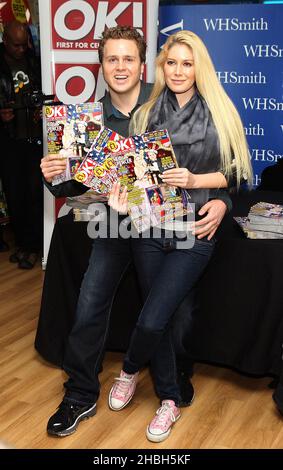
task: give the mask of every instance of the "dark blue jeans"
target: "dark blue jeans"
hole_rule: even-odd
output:
[[[123,370],[128,373],[135,373],[150,360],[157,394],[161,400],[171,399],[178,403],[180,399],[178,386],[176,380],[176,369],[175,354],[172,336],[171,321],[174,313],[184,298],[194,287],[206,267],[214,249],[214,241],[196,239],[193,247],[188,249],[176,249],[176,240],[163,238],[157,239],[141,239],[132,239],[132,244],[135,263],[138,273],[140,284],[146,300],[131,338],[131,342],[124,361]]]
[[[69,376],[69,380],[64,385],[66,389],[65,399],[85,404],[93,404],[98,399],[100,386],[98,376],[104,354],[104,348],[108,330],[110,314],[113,301],[119,283],[132,258],[130,240],[109,238],[103,239],[94,239],[89,265],[82,283],[77,308],[75,322],[69,337],[63,364],[63,368]]]

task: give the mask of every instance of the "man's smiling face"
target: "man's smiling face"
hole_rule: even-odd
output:
[[[139,87],[140,77],[144,69],[144,65],[141,61],[138,48],[136,42],[133,40],[119,39],[108,39],[105,44],[104,49],[102,67],[104,78],[108,85],[110,90],[114,91],[116,93],[128,93],[132,91],[137,87]]]

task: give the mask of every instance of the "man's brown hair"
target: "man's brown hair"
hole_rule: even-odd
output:
[[[131,26],[117,26],[105,30],[102,34],[102,38],[101,38],[98,51],[99,59],[100,63],[102,63],[103,59],[104,48],[105,44],[108,39],[122,39],[131,40],[135,41],[138,49],[141,62],[145,64],[146,56],[146,43],[142,35],[138,31],[137,29]]]

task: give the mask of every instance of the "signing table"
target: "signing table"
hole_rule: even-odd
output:
[[[215,252],[199,284],[199,300],[200,308],[194,312],[190,338],[187,342],[190,355],[197,361],[205,361],[232,367],[242,372],[261,375],[280,374],[283,337],[283,240],[248,240],[233,221],[233,215],[246,216],[251,205],[260,201],[283,203],[283,193],[276,193],[261,191],[253,191],[233,196],[233,211],[225,219],[219,232]],[[56,220],[47,265],[35,346],[38,352],[47,360],[61,367],[67,337],[73,323],[77,299],[82,278],[87,266],[93,240],[87,237],[87,222],[74,222],[71,214]],[[134,268],[130,267],[117,291],[112,310],[107,349],[124,351],[141,307],[141,300]]]

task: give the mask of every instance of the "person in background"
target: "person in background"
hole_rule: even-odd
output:
[[[2,192],[1,173],[0,175],[0,252],[4,252],[9,250],[9,246],[4,239],[4,233],[3,226],[6,222],[8,218],[7,211],[7,207],[5,197],[3,191]]]
[[[63,437],[75,432],[82,419],[95,415],[100,386],[98,376],[103,358],[111,308],[113,299],[122,277],[132,259],[131,239],[110,238],[94,239],[89,265],[82,283],[76,313],[76,319],[70,334],[63,364],[63,368],[70,377],[65,384],[65,395],[58,409],[48,422],[47,429],[49,434]],[[144,68],[146,52],[146,45],[144,39],[136,29],[128,26],[118,26],[108,29],[103,33],[99,48],[99,56],[105,81],[108,85],[109,90],[102,99],[105,126],[126,137],[129,133],[129,125],[132,114],[147,101],[152,90],[152,85],[143,83],[140,78]],[[88,188],[73,180],[55,186],[51,185],[52,179],[64,171],[65,163],[55,155],[48,155],[42,159],[41,166],[46,185],[55,196],[72,196],[84,193]],[[227,209],[226,203],[219,199],[211,202],[203,211],[207,211],[205,227],[199,227],[201,236],[216,229]],[[194,392],[188,377],[189,405]],[[224,194],[223,198],[229,205],[229,197]]]
[[[279,159],[275,165],[268,166],[263,169],[261,176],[261,180],[260,184],[257,188],[257,190],[268,191],[279,191],[277,192],[283,191],[283,159]]]
[[[226,188],[235,178],[238,188],[242,180],[253,181],[249,153],[242,123],[238,113],[219,81],[207,50],[200,38],[192,32],[184,30],[169,37],[156,60],[156,79],[152,93],[147,103],[140,107],[133,117],[133,132],[137,134],[152,130],[168,129],[179,167],[163,172],[162,179],[167,184],[188,190],[197,215],[203,215],[202,207],[209,202],[211,188]],[[173,425],[181,416],[180,409],[181,396],[176,374],[176,359],[174,343],[172,339],[172,318],[182,301],[196,286],[213,252],[215,243],[213,232],[201,239],[197,237],[189,244],[179,242],[182,236],[188,242],[190,228],[184,221],[173,225],[167,224],[160,238],[140,237],[132,240],[132,248],[140,283],[146,292],[146,299],[131,338],[120,375],[115,381],[109,393],[109,406],[112,410],[119,411],[129,404],[135,392],[139,371],[150,360],[156,392],[161,404],[146,431],[147,438],[153,442],[161,442],[169,436]],[[127,207],[127,197],[119,194],[119,188],[115,188],[115,194],[111,196],[110,203],[113,209],[124,212]],[[173,236],[168,237],[168,229],[175,232]],[[195,223],[195,228],[202,224],[198,219]]]
[[[40,167],[40,161],[42,154],[42,124],[39,109],[35,107],[32,98],[33,93],[41,89],[40,65],[28,46],[29,35],[26,24],[14,21],[5,25],[3,36],[3,42],[0,46],[0,133],[2,149],[0,161],[2,182],[7,201],[8,209],[15,238],[16,250],[10,257],[10,262],[17,263],[19,268],[29,269],[33,267],[42,248],[43,204],[43,188]]]

